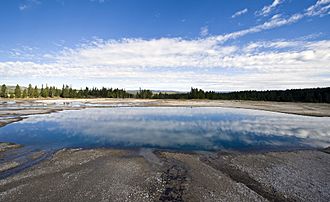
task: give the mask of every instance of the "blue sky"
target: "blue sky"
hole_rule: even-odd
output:
[[[59,86],[65,83],[77,88],[88,86],[120,87],[130,89],[146,88],[168,90],[189,90],[191,86],[211,90],[225,91],[253,89],[263,90],[330,86],[330,41],[329,37],[330,25],[330,0],[233,0],[229,1],[207,0],[53,0],[1,0],[0,8],[0,83],[26,85],[30,83],[37,84],[46,83]]]

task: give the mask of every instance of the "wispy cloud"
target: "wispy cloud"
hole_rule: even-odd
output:
[[[23,4],[19,6],[19,10],[23,11],[24,10],[28,8],[29,7],[25,4]]]
[[[205,37],[209,34],[208,26],[203,26],[202,28],[201,26],[200,32],[200,36]]]
[[[328,12],[330,8],[330,0],[318,0],[315,4],[311,6],[307,9],[305,14],[309,16],[322,16],[330,13],[328,13]]]
[[[37,0],[26,0],[24,1],[20,4],[18,8],[19,8],[19,10],[23,11],[31,8],[36,5],[41,4],[41,1]]]
[[[106,0],[89,0],[92,2],[104,3]]]
[[[256,16],[257,15],[267,16],[268,15],[281,4],[285,1],[283,0],[274,0],[272,4],[270,5],[264,6],[262,9],[262,10],[256,12]]]
[[[33,52],[38,48],[26,46],[22,46],[19,48],[15,48],[10,50],[9,53],[12,58],[19,59],[35,59],[35,54]]]
[[[238,11],[231,16],[233,18],[235,18],[244,14],[248,12],[248,9],[246,8],[242,10],[240,10]]]
[[[281,16],[280,14],[276,14],[271,17],[271,19],[263,23],[249,28],[234,32],[222,35],[219,35],[215,37],[219,42],[225,42],[229,40],[244,36],[248,34],[261,32],[262,31],[272,29],[283,26],[291,24],[297,22],[305,17],[320,16],[329,15],[330,5],[330,0],[318,0],[316,3],[309,7],[304,11],[300,13],[296,13],[286,18],[282,17]],[[283,1],[279,1],[280,3]]]
[[[274,17],[267,21],[262,24],[251,27],[250,28],[238,31],[223,35],[216,36],[216,39],[220,42],[225,42],[231,39],[236,39],[236,38],[244,36],[248,34],[260,32],[266,30],[272,29],[286,25],[294,23],[298,21],[304,17],[304,15],[298,13],[293,15],[288,18],[281,18],[281,17],[277,15]]]

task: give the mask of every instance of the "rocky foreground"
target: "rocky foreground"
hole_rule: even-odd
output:
[[[325,151],[308,151],[252,153],[186,153],[162,151],[155,151],[147,149],[132,150],[104,149],[83,150],[77,149],[65,149],[57,152],[51,158],[33,166],[19,173],[0,180],[0,201],[330,201],[330,154]]]

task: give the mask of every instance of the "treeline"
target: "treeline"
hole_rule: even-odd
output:
[[[40,89],[36,86],[32,87],[31,83],[27,88],[22,89],[18,84],[13,91],[10,91],[8,87],[3,83],[0,90],[0,97],[7,98],[52,98],[56,97],[67,98],[130,98],[134,96],[126,92],[125,90],[116,88],[117,89],[109,88],[100,88],[102,89],[94,88],[89,89],[88,86],[84,89],[77,90],[72,88],[67,85],[65,85],[60,89],[54,86],[50,86],[46,85],[45,88],[43,84]]]
[[[204,91],[201,89],[195,88],[191,88],[191,91],[187,93],[173,93],[169,94],[165,93],[154,93],[150,90],[140,89],[137,93],[133,94],[129,93],[123,89],[103,88],[100,89],[96,88],[88,88],[77,90],[65,85],[60,89],[56,87],[48,87],[48,85],[43,85],[39,88],[30,84],[27,88],[22,89],[19,85],[16,85],[15,89],[10,91],[4,83],[0,90],[0,97],[8,98],[51,98],[55,97],[68,98],[132,98],[151,99],[149,98],[158,99],[199,99],[222,100],[243,100],[266,101],[297,102],[307,102],[330,103],[330,87],[324,88],[297,89],[283,90],[252,91],[222,92],[208,91]]]
[[[242,100],[265,101],[269,101],[292,102],[311,102],[326,103],[330,103],[330,87],[325,88],[319,88],[301,89],[279,90],[255,91],[248,91],[228,92],[224,92],[204,91],[200,89],[195,88],[191,88],[191,91],[189,93],[171,94],[166,94],[160,93],[153,96],[153,98],[164,99],[200,99],[223,100]]]

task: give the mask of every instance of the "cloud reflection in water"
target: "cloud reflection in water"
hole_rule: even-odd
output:
[[[5,137],[27,144],[35,141],[42,144],[55,144],[64,146],[87,147],[115,146],[120,147],[151,147],[172,149],[193,150],[242,149],[257,149],[291,147],[324,147],[330,145],[330,118],[323,118],[292,115],[254,110],[205,107],[201,108],[153,107],[124,107],[120,108],[95,108],[80,110],[66,111],[44,115],[32,116],[21,122],[12,124],[0,129],[0,141]]]

